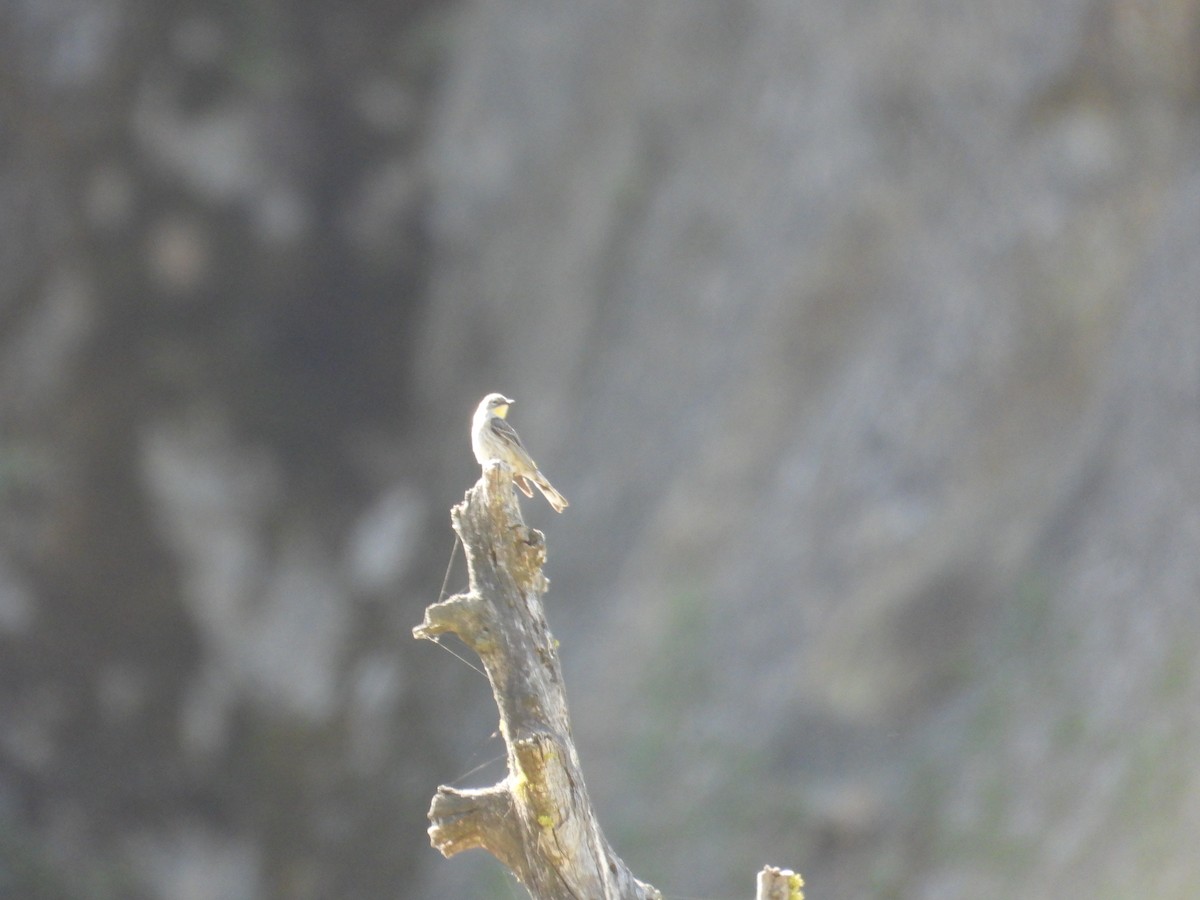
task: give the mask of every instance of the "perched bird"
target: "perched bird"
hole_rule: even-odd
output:
[[[516,431],[505,419],[510,406],[515,402],[499,393],[491,393],[484,397],[475,411],[472,427],[472,447],[477,460],[482,467],[494,460],[504,461],[512,471],[514,482],[526,496],[533,497],[531,484],[536,485],[555,511],[560,513],[568,506],[568,502],[548,481],[524,447]]]

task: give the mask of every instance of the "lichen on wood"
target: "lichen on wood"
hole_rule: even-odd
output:
[[[758,873],[756,900],[804,900],[803,888],[804,882],[800,874],[789,869],[767,866]]]

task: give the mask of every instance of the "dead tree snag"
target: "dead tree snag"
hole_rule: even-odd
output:
[[[492,787],[473,791],[439,787],[429,811],[431,843],[448,857],[471,847],[488,850],[509,868],[537,900],[662,900],[659,891],[635,878],[605,840],[589,800],[572,736],[556,642],[546,623],[541,598],[549,584],[541,571],[546,551],[542,534],[525,526],[511,484],[511,474],[495,462],[452,513],[453,525],[467,551],[469,591],[430,606],[413,636],[430,639],[452,631],[477,653],[490,680],[500,716],[500,732],[506,747],[508,777]]]
[[[557,646],[545,619],[541,598],[549,584],[542,571],[545,555],[544,535],[524,524],[506,466],[494,462],[452,512],[453,525],[467,551],[469,590],[429,606],[413,636],[430,640],[454,632],[479,656],[492,687],[500,718],[500,732],[506,747],[508,777],[490,788],[467,790],[439,786],[429,811],[431,843],[447,857],[472,848],[486,849],[509,868],[536,900],[663,900],[660,891],[636,878],[606,842],[590,803],[572,736]],[[770,868],[759,877],[761,898],[801,899],[798,876]]]

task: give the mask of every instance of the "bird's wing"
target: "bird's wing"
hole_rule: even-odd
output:
[[[516,431],[506,420],[494,415],[490,420],[489,424],[494,434],[502,441],[523,451],[528,455]]]

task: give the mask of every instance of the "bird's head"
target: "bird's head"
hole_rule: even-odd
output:
[[[509,408],[515,401],[498,393],[491,393],[485,397],[481,403],[481,407],[501,418],[505,418]]]

